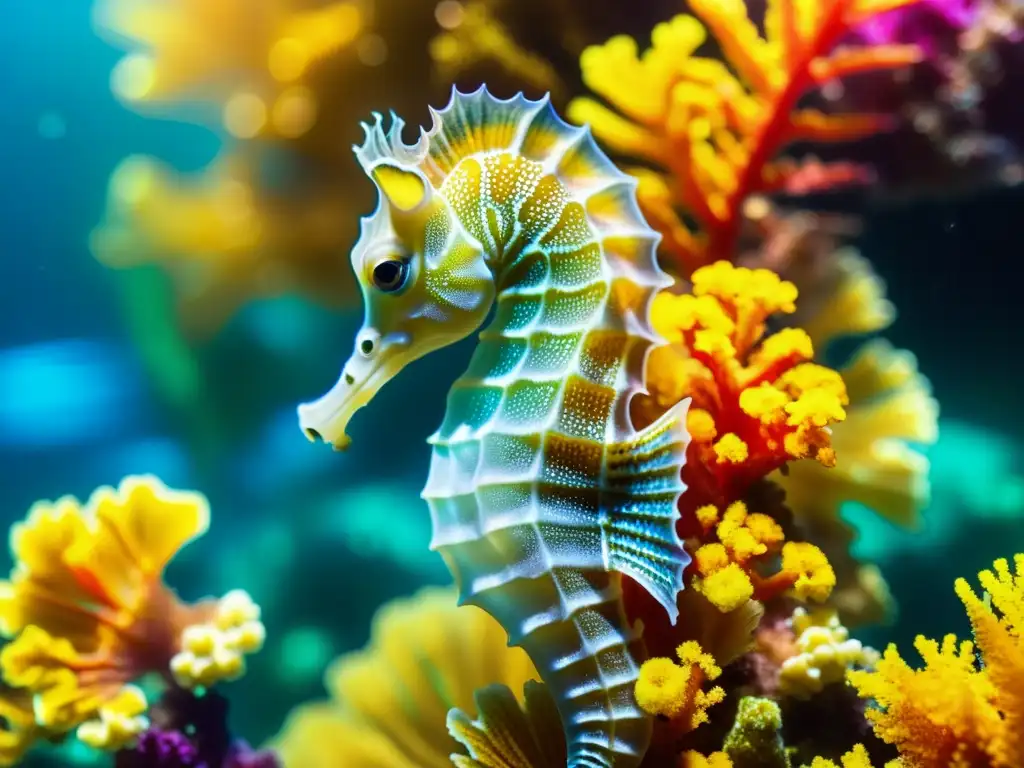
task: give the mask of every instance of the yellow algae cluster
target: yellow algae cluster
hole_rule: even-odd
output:
[[[847,628],[843,626],[834,610],[825,609],[812,612],[797,607],[791,619],[792,629],[796,636],[796,654],[784,660],[780,671],[779,690],[785,695],[807,698],[822,691],[826,686],[844,682],[847,671],[858,668],[871,668],[878,661],[878,653],[850,636]]]
[[[586,50],[580,60],[585,84],[608,105],[587,97],[570,104],[570,120],[591,124],[598,139],[615,152],[642,161],[657,170],[633,169],[640,182],[640,202],[649,221],[664,234],[663,249],[685,274],[718,259],[733,259],[745,201],[753,194],[827,186],[860,178],[858,170],[846,164],[826,165],[778,157],[789,143],[848,141],[873,134],[892,125],[888,116],[871,114],[827,114],[812,108],[797,108],[798,102],[815,88],[849,75],[904,66],[919,60],[921,52],[912,46],[836,47],[852,28],[878,13],[908,4],[912,0],[768,0],[763,36],[741,0],[693,0],[688,4],[693,15],[681,15],[653,29],[650,48],[641,54],[634,39],[622,35]],[[696,55],[711,33],[725,60]],[[699,222],[697,231],[686,226],[682,213]]]
[[[8,580],[0,583],[0,631],[9,641],[0,652],[0,669],[5,687],[0,694],[0,713],[8,723],[0,744],[0,764],[14,764],[33,742],[76,730],[80,741],[97,748],[118,749],[129,745],[148,726],[146,697],[134,683],[151,671],[165,676],[187,633],[222,614],[226,604],[212,600],[193,605],[182,603],[163,581],[164,568],[182,547],[205,532],[210,520],[206,501],[200,494],[171,491],[153,476],[127,477],[118,488],[99,488],[84,505],[70,497],[34,505],[25,521],[12,527],[11,548],[15,566]]]
[[[910,666],[893,646],[888,647],[875,671],[853,671],[847,676],[860,695],[873,700],[879,706],[866,711],[878,737],[898,748],[903,768],[1011,768],[1024,764],[1024,627],[1024,555],[1016,555],[1012,570],[1009,561],[998,559],[991,570],[983,570],[978,576],[986,595],[979,597],[964,579],[958,579],[954,589],[964,605],[974,633],[974,641],[959,641],[950,634],[941,643],[919,636],[914,644],[925,665],[916,669]]]
[[[326,673],[326,683],[333,700],[300,706],[290,717],[274,744],[287,768],[378,768],[383,765],[413,768],[446,768],[451,765],[449,754],[459,751],[459,744],[445,730],[449,710],[474,711],[474,692],[489,685],[505,685],[520,702],[526,681],[537,679],[537,672],[523,650],[508,647],[506,634],[491,616],[472,606],[457,607],[454,590],[428,587],[411,598],[397,600],[383,607],[374,618],[370,642],[365,649],[339,658]]]

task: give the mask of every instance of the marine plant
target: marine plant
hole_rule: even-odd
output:
[[[182,753],[182,766],[242,768],[252,754],[243,743],[233,743],[224,726],[226,703],[209,689],[220,681],[236,679],[245,672],[245,657],[261,648],[265,632],[258,607],[242,589],[192,604],[183,602],[162,580],[164,569],[183,545],[207,532],[210,512],[204,496],[170,490],[152,475],[125,478],[117,488],[100,487],[84,505],[70,497],[34,504],[26,519],[11,529],[11,549],[16,564],[9,579],[0,584],[0,630],[8,641],[0,651],[0,711],[6,726],[0,735],[0,765],[15,765],[37,741],[61,741],[70,733],[91,747],[118,752],[118,767],[159,765],[160,754]],[[141,686],[150,674],[160,680],[155,701]]]

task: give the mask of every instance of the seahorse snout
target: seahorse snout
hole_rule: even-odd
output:
[[[352,442],[346,431],[348,424],[355,412],[370,402],[382,386],[404,367],[409,360],[409,340],[406,334],[392,334],[383,337],[373,329],[365,328],[357,335],[354,352],[343,368],[338,380],[330,390],[318,400],[300,405],[298,411],[300,426],[307,438],[314,442],[321,441],[332,446],[336,450],[346,450]]]

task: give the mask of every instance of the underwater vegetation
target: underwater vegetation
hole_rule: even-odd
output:
[[[191,177],[152,157],[127,157],[110,178],[106,214],[89,241],[95,256],[124,279],[125,303],[158,390],[187,410],[200,438],[216,432],[225,409],[203,390],[203,360],[218,355],[217,340],[254,321],[282,355],[331,358],[337,337],[283,311],[245,315],[247,305],[292,295],[336,309],[364,305],[350,354],[330,392],[297,408],[304,446],[292,416],[275,409],[231,449],[234,471],[250,495],[288,498],[286,526],[360,555],[344,583],[278,584],[288,598],[344,615],[374,568],[442,581],[379,607],[366,646],[331,661],[323,675],[329,698],[298,705],[267,744],[254,749],[229,722],[231,690],[280,634],[299,637],[242,589],[196,601],[183,600],[165,578],[169,563],[212,525],[207,500],[197,491],[171,490],[153,475],[131,475],[87,498],[38,502],[9,534],[14,569],[0,588],[0,765],[79,743],[119,768],[797,768],[1021,768],[1024,757],[1024,555],[1008,552],[971,582],[954,581],[974,639],[918,637],[911,647],[872,648],[856,636],[862,627],[895,621],[898,611],[880,565],[856,556],[851,504],[878,520],[913,531],[932,497],[926,449],[938,439],[939,406],[913,354],[883,338],[897,313],[867,255],[854,248],[860,217],[815,210],[824,193],[912,194],[959,167],[954,142],[973,136],[985,161],[971,182],[1012,181],[1019,137],[998,106],[1021,44],[1019,8],[954,0],[694,0],[599,16],[572,3],[189,0],[98,0],[97,29],[130,48],[111,76],[115,95],[135,111],[203,122],[222,139],[212,164]],[[464,374],[436,365],[412,391],[423,401],[454,377],[424,471],[434,559],[410,550],[420,539],[404,485],[376,478],[315,507],[325,515],[353,514],[312,525],[302,514],[339,458],[323,447],[359,452],[349,428],[359,418],[400,438],[376,399],[390,379],[413,379],[406,366],[468,339],[474,346]],[[907,160],[905,177],[889,178],[888,148],[907,140],[908,126],[947,166]],[[398,114],[373,113],[352,156],[346,147],[358,118],[386,105],[428,124],[415,137]],[[258,357],[226,364],[238,381],[262,375]],[[396,443],[383,478],[417,454]],[[295,643],[317,666],[335,649]],[[287,384],[304,387],[309,368],[295,367]],[[259,411],[235,388],[236,412]],[[0,370],[12,381],[25,375],[17,360]],[[553,29],[521,42],[538,18]],[[254,552],[269,581],[283,572]],[[0,421],[31,431],[11,408]],[[284,453],[279,476],[260,471]]]

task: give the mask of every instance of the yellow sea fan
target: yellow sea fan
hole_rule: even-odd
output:
[[[686,273],[716,259],[732,259],[744,202],[750,195],[806,185],[801,163],[776,157],[789,143],[847,141],[875,133],[891,124],[888,116],[864,114],[830,115],[796,106],[806,92],[829,81],[865,71],[903,66],[918,60],[921,52],[911,46],[878,46],[860,49],[836,48],[837,43],[854,26],[873,14],[903,5],[913,0],[768,0],[764,37],[753,23],[742,0],[693,0],[688,5],[697,18],[683,14],[653,29],[650,48],[641,55],[634,40],[622,35],[585,51],[580,61],[586,85],[615,109],[584,97],[569,105],[570,120],[591,124],[598,139],[616,152],[642,160],[658,170],[635,170],[640,182],[640,202],[652,224],[664,234],[663,247]],[[819,185],[847,181],[859,174],[848,165],[814,166]],[[725,62],[695,55],[710,33],[723,51]],[[699,222],[700,232],[692,232],[683,222],[679,208]]]
[[[426,588],[411,598],[396,600],[381,608],[374,620],[370,643],[363,650],[340,657],[326,674],[326,683],[333,701],[301,706],[291,714],[281,733],[273,740],[287,768],[450,768],[450,754],[460,751],[459,744],[449,736],[446,725],[449,710],[474,711],[474,692],[491,684],[505,685],[520,698],[526,682],[539,676],[523,650],[508,647],[506,633],[486,613],[472,606],[457,607],[454,589]]]

